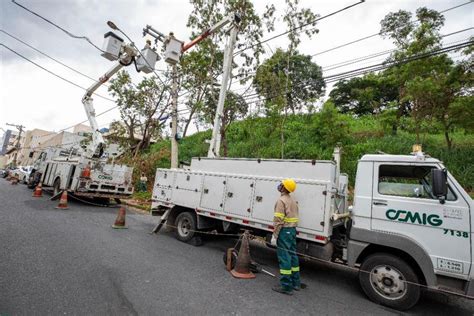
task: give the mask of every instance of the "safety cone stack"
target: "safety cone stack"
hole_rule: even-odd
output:
[[[62,209],[64,210],[68,209],[67,200],[67,192],[68,191],[64,190],[61,195],[59,203],[57,207],[54,208],[58,209]]]
[[[40,181],[39,183],[36,187],[34,191],[32,196],[35,197],[42,197],[42,184]]]
[[[241,246],[238,255],[236,264],[234,269],[230,271],[232,275],[236,278],[245,279],[252,279],[256,277],[250,270],[251,259],[250,257],[249,246],[248,231],[245,231],[241,242]]]
[[[117,229],[125,229],[127,228],[125,222],[126,212],[125,207],[121,206],[119,209],[117,217],[113,225],[112,224],[112,228]]]

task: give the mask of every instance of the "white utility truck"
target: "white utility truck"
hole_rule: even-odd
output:
[[[251,230],[254,234],[269,237],[273,229],[274,204],[278,197],[277,185],[283,179],[288,177],[296,179],[297,189],[292,195],[298,203],[300,211],[298,229],[298,252],[324,260],[360,268],[359,279],[362,288],[371,300],[401,310],[410,308],[418,302],[422,285],[435,289],[443,289],[474,297],[473,236],[474,218],[471,214],[474,210],[473,201],[440,161],[417,152],[412,155],[364,155],[358,162],[353,205],[347,203],[348,176],[339,172],[340,155],[337,148],[333,161],[212,158],[193,158],[189,169],[157,169],[153,193],[153,211],[163,216],[155,231],[167,222],[174,226],[178,240],[189,241],[200,230],[238,231],[239,226]]]
[[[108,199],[112,198],[118,199],[130,196],[134,190],[132,180],[133,168],[126,166],[107,162],[108,158],[104,156],[106,145],[96,120],[92,97],[95,91],[123,67],[135,63],[136,70],[148,73],[152,72],[159,55],[147,44],[140,53],[132,44],[125,44],[123,40],[112,32],[105,33],[102,57],[118,62],[87,90],[82,100],[92,131],[92,138],[84,152],[78,154],[71,150],[67,151],[61,150],[48,150],[43,152],[38,160],[32,186],[40,182],[46,187],[53,187],[55,196],[61,191],[66,190],[75,195],[89,197]],[[109,22],[110,27],[116,28],[114,24]]]

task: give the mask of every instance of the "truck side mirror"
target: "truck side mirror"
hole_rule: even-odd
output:
[[[447,173],[445,169],[442,170],[438,169],[432,169],[431,172],[432,179],[433,195],[440,199],[440,201],[443,205],[447,195]]]

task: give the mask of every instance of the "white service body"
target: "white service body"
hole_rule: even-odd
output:
[[[193,158],[190,170],[176,169],[157,169],[153,194],[153,208],[160,206],[171,206],[178,205],[194,209],[201,215],[260,229],[269,231],[273,231],[273,221],[274,205],[280,194],[276,189],[281,180],[287,177],[294,177],[298,184],[298,188],[292,196],[298,201],[300,212],[300,219],[298,227],[299,238],[323,243],[327,242],[332,232],[332,225],[331,216],[335,213],[343,212],[343,209],[337,210],[336,205],[344,205],[341,201],[336,204],[333,193],[336,189],[336,164],[330,161],[277,160]],[[340,192],[340,198],[345,202],[345,191]],[[347,176],[341,175],[342,183],[347,183]]]

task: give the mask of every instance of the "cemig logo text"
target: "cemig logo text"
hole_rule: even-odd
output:
[[[391,220],[397,220],[401,222],[410,222],[414,224],[437,226],[442,225],[443,221],[438,215],[434,214],[430,214],[414,212],[403,210],[388,209],[386,212],[386,217]]]

